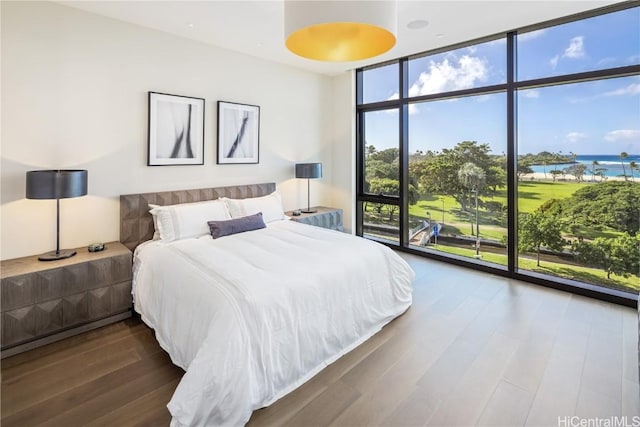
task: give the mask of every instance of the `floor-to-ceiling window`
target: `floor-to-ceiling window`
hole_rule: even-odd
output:
[[[374,202],[364,202],[363,211],[363,235],[377,237],[399,243],[398,225],[399,211],[398,199],[400,190],[399,179],[399,162],[398,109],[393,108],[366,112],[362,114],[363,127],[365,160],[364,165],[364,192],[390,198],[392,203],[382,200]]]
[[[589,293],[601,291],[620,300],[634,296],[640,288],[640,7],[618,6],[597,15],[543,25],[363,69],[357,72],[358,197],[357,233],[428,256],[449,257],[457,262],[563,287],[576,286]]]

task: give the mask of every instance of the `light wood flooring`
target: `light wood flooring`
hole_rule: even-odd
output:
[[[315,425],[352,426],[361,425],[414,426],[493,425],[516,426],[558,426],[558,417],[577,415],[584,418],[623,416],[640,416],[637,349],[638,325],[636,310],[402,254],[417,271],[412,308],[358,348],[338,360],[307,383],[268,408],[255,411],[249,426],[276,425],[304,426]],[[52,426],[90,426],[169,425],[170,417],[165,407],[183,373],[157,345],[152,332],[138,320],[131,319],[3,360],[1,391],[1,427],[45,425]]]

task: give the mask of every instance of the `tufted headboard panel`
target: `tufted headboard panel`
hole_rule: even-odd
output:
[[[141,243],[153,238],[154,229],[152,216],[149,212],[149,204],[166,205],[212,200],[223,197],[239,199],[263,196],[272,193],[276,188],[275,183],[256,184],[173,191],[124,195],[120,195],[120,242],[132,251]]]

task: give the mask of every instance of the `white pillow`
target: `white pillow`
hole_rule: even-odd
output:
[[[276,191],[266,196],[242,199],[232,199],[226,198],[222,199],[226,202],[230,214],[232,218],[237,218],[255,214],[262,211],[264,222],[267,223],[278,220],[286,219],[282,205],[281,195]]]
[[[159,238],[164,241],[170,241],[203,236],[210,233],[207,221],[222,220],[226,220],[231,219],[227,206],[221,199],[208,201],[164,206],[150,205],[151,209],[150,212],[153,216]]]
[[[160,234],[158,230],[157,217],[157,215],[153,214],[152,214],[154,229],[154,233],[152,239],[153,241],[160,240]],[[157,208],[161,206],[159,205],[151,204],[147,204],[150,210],[150,214],[152,210]]]

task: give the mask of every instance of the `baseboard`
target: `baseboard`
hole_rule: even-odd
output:
[[[41,338],[1,350],[0,353],[0,359],[2,359],[46,345],[76,335],[113,323],[132,317],[132,311],[128,309],[128,311],[75,327]]]

